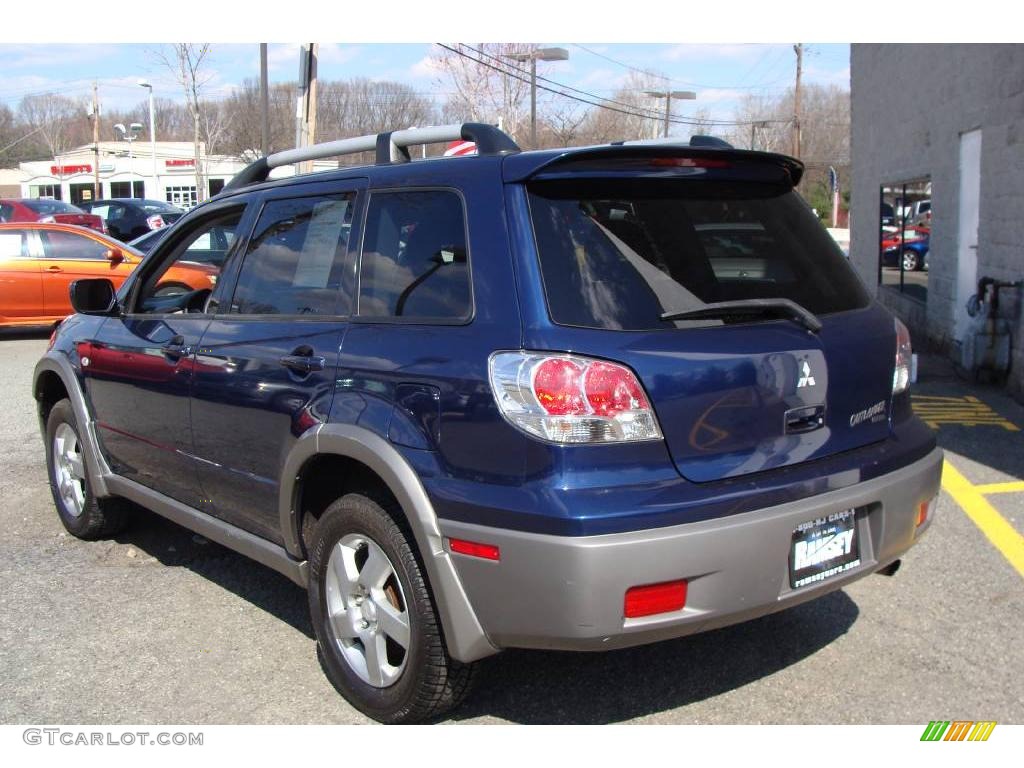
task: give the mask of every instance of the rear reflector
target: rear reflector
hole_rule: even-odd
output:
[[[921,502],[918,509],[916,521],[916,527],[919,527],[925,523],[932,515],[937,501],[937,497],[935,497],[926,502]]]
[[[452,552],[475,557],[496,561],[500,560],[500,548],[492,545],[451,538],[449,540],[449,547]]]
[[[678,611],[685,607],[687,592],[687,581],[676,581],[649,585],[633,587],[626,591],[624,605],[624,618],[635,618],[657,614]]]

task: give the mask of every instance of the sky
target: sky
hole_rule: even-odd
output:
[[[791,43],[759,44],[579,44],[554,41],[539,44],[567,48],[569,60],[550,64],[545,75],[555,81],[600,96],[609,97],[630,75],[630,67],[656,72],[669,78],[673,90],[694,90],[698,98],[672,110],[683,117],[702,107],[715,119],[731,119],[739,99],[746,93],[779,94],[792,84],[795,73],[795,57]],[[101,107],[111,109],[130,107],[147,98],[147,92],[137,84],[140,77],[152,82],[157,97],[183,101],[179,87],[159,59],[160,44],[84,44],[31,43],[25,44],[0,44],[0,59],[5,75],[0,85],[0,102],[14,109],[25,94],[57,92],[70,96],[90,97],[93,80],[99,83]],[[447,87],[430,61],[437,51],[431,43],[341,44],[320,43],[319,78],[329,80],[359,77],[402,82],[415,88],[417,92],[443,101]],[[207,98],[223,97],[248,78],[259,78],[259,45],[253,44],[214,44],[209,58]],[[805,44],[804,82],[849,87],[849,44]],[[299,44],[269,44],[268,71],[271,82],[298,79]]]

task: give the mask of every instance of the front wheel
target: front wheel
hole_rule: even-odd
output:
[[[129,519],[130,505],[126,500],[114,497],[98,499],[93,492],[86,469],[84,450],[79,427],[70,400],[64,398],[53,406],[47,419],[46,435],[48,476],[52,494],[59,518],[68,532],[81,539],[92,540],[113,536],[125,528]]]
[[[316,524],[310,549],[309,603],[322,666],[330,682],[353,706],[374,719],[387,723],[414,722],[435,718],[458,704],[468,691],[473,669],[448,657],[427,583],[411,545],[411,539],[396,523],[398,510],[389,511],[376,501],[362,494],[348,494],[331,504]]]
[[[911,250],[908,250],[903,252],[902,262],[904,271],[914,271],[918,269],[919,259],[917,253]]]

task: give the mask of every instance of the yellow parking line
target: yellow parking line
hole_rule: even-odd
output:
[[[1020,574],[1024,578],[1024,536],[1018,533],[1013,526],[1002,517],[980,492],[981,487],[972,485],[948,460],[944,462],[942,486],[991,542]]]
[[[974,486],[975,490],[982,494],[994,494],[1005,493],[1024,492],[1024,481],[1019,481],[1015,482],[1009,482],[978,485]]]

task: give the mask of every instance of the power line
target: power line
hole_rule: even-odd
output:
[[[538,79],[557,87],[567,89],[582,94],[588,98],[573,95],[564,91],[538,83],[537,88],[569,99],[630,116],[662,121],[665,117],[648,111],[639,111],[635,105],[615,101],[538,75]],[[497,57],[464,44],[460,45],[501,63],[499,66],[442,43],[437,43],[440,47],[521,82],[530,82],[525,76],[526,72],[506,63]],[[755,122],[786,123],[786,120],[761,120],[733,121],[710,118],[705,120],[699,120],[673,117],[668,120],[672,124],[692,126],[712,125],[721,127],[747,125]],[[614,104],[625,105],[628,109],[619,108]]]

